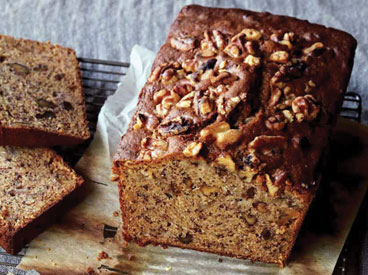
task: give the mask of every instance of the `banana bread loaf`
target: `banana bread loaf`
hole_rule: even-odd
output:
[[[80,143],[89,138],[90,135],[86,118],[84,98],[81,82],[81,74],[75,53],[72,49],[40,42],[13,38],[5,35],[0,35],[0,145],[37,146],[70,145]]]
[[[149,243],[175,246],[270,263],[285,265],[305,215],[318,187],[321,159],[325,153],[330,131],[336,120],[350,76],[356,45],[355,39],[347,33],[293,18],[236,9],[207,8],[193,5],[183,8],[171,28],[167,40],[160,50],[153,65],[151,74],[140,94],[138,104],[128,130],[122,139],[114,161],[113,171],[118,181],[125,239],[144,245]]]
[[[53,151],[49,149],[39,148],[28,148],[5,146],[7,147],[0,147],[0,166],[1,171],[0,176],[1,180],[0,191],[0,245],[9,253],[14,254],[21,250],[25,243],[29,242],[33,238],[46,226],[56,219],[63,212],[77,200],[82,189],[83,179],[79,176]]]

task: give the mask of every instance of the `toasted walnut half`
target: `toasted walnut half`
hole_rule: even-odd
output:
[[[242,32],[243,33],[246,35],[246,39],[249,40],[259,40],[262,36],[262,35],[258,30],[254,29],[246,28],[247,29],[243,29]]]
[[[304,49],[303,48],[303,53],[305,54],[309,54],[313,52],[314,50],[318,49],[322,49],[324,47],[323,43],[319,42],[317,42],[315,43],[309,47]]]
[[[145,120],[145,116],[142,114],[138,114],[136,119],[136,123],[133,127],[134,131],[135,130],[141,129],[143,125],[143,121]]]
[[[189,157],[197,156],[202,148],[202,143],[195,142],[191,142],[184,150],[183,152],[184,156]]]
[[[240,130],[236,129],[230,129],[230,125],[226,122],[222,121],[224,122],[216,122],[212,124],[201,130],[200,135],[201,139],[206,140],[213,138],[216,140],[216,144],[220,149],[224,149],[229,145],[235,143],[240,140],[240,138],[242,134]]]
[[[201,42],[201,55],[204,57],[210,57],[214,56],[217,52],[217,50],[212,40],[208,31],[205,31],[204,33],[204,37],[205,37]]]
[[[223,47],[224,49],[226,43],[225,40],[224,36],[220,31],[216,30],[215,30],[211,33],[213,33],[213,36],[215,40],[216,46],[219,50],[223,50]]]
[[[259,57],[256,57],[252,55],[249,55],[245,58],[244,63],[245,63],[251,66],[259,66],[261,64],[260,59]]]
[[[269,60],[272,61],[279,63],[287,63],[289,59],[289,54],[285,51],[275,51],[277,52],[273,52],[269,57]]]
[[[232,172],[234,172],[236,170],[236,166],[230,155],[220,155],[217,159],[216,157],[215,163],[219,165],[223,166],[228,170]]]
[[[316,100],[313,96],[308,94],[304,96],[300,96],[294,99],[292,103],[292,109],[298,122],[301,122],[305,120],[307,121],[311,121],[316,118],[320,110],[320,106],[317,105],[317,101]]]
[[[281,130],[285,127],[286,123],[286,121],[283,115],[277,114],[277,115],[270,117],[266,120],[265,124],[268,129],[273,130]]]
[[[157,103],[161,102],[163,98],[167,95],[168,91],[166,89],[162,89],[158,91],[154,94],[153,98],[155,103]]]
[[[275,185],[274,185],[269,175],[267,174],[265,174],[266,184],[267,187],[270,195],[273,197],[275,196],[279,189],[280,188]]]
[[[233,44],[229,44],[224,50],[224,52],[228,55],[233,58],[238,58],[240,55],[240,50],[237,46]]]
[[[187,108],[191,107],[194,96],[194,92],[191,92],[189,93],[182,98],[176,105],[178,108]]]

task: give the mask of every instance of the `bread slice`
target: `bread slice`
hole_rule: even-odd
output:
[[[39,148],[28,148],[5,146],[7,147],[0,147],[0,221],[0,245],[9,253],[14,254],[20,251],[24,245],[42,231],[42,229],[56,219],[65,209],[65,207],[72,205],[80,196],[83,184],[83,179],[79,176],[51,149]]]
[[[81,143],[90,137],[86,115],[84,98],[81,81],[81,75],[76,55],[73,49],[30,40],[18,39],[0,34],[0,145],[31,146],[44,147],[58,145],[69,145]]]
[[[152,68],[152,72],[139,97],[136,111],[115,157],[113,169],[119,182],[121,210],[124,222],[123,233],[125,239],[144,245],[148,243],[177,246],[285,266],[306,213],[318,187],[322,160],[325,153],[329,134],[336,120],[352,69],[356,42],[352,36],[344,32],[288,17],[236,9],[207,8],[193,5],[184,7],[170,29],[168,39],[159,51]]]

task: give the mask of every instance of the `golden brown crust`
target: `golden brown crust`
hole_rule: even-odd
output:
[[[19,39],[4,35],[0,35],[0,87],[1,91],[0,114],[1,129],[0,134],[1,145],[32,146],[42,146],[69,145],[81,143],[90,137],[87,120],[81,74],[75,52],[73,49],[31,40]]]

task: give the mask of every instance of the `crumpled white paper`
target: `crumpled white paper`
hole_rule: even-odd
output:
[[[293,251],[289,265],[281,270],[278,266],[260,263],[253,264],[248,261],[225,257],[196,251],[171,248],[165,249],[153,246],[139,247],[134,244],[129,244],[125,247],[119,237],[121,233],[114,239],[103,239],[102,232],[104,223],[114,226],[121,224],[120,214],[115,216],[111,212],[119,210],[117,186],[110,181],[112,160],[121,137],[125,131],[135,107],[139,93],[149,74],[154,57],[154,53],[140,46],[134,46],[130,58],[131,65],[128,72],[115,94],[107,99],[99,115],[97,129],[94,139],[75,169],[87,180],[90,187],[90,192],[86,199],[75,208],[69,212],[61,223],[52,226],[31,243],[26,255],[18,267],[29,270],[33,268],[43,274],[85,274],[88,267],[92,267],[95,272],[110,273],[103,266],[126,272],[130,274],[147,274],[171,272],[175,274],[242,274],[246,273],[259,274],[331,274],[367,187],[367,180],[358,183],[353,191],[346,189],[338,183],[332,186],[333,190],[331,200],[339,218],[336,232],[332,234],[316,234],[309,231],[299,239],[296,247]],[[344,129],[349,127],[349,132],[354,132],[358,124],[352,125],[345,121],[338,127]],[[109,259],[96,260],[97,254],[103,250],[109,254]],[[360,159],[354,159],[358,163],[367,163]],[[354,163],[350,158],[349,163],[356,167]],[[366,140],[364,149],[368,148]],[[220,257],[223,261],[219,262]]]

